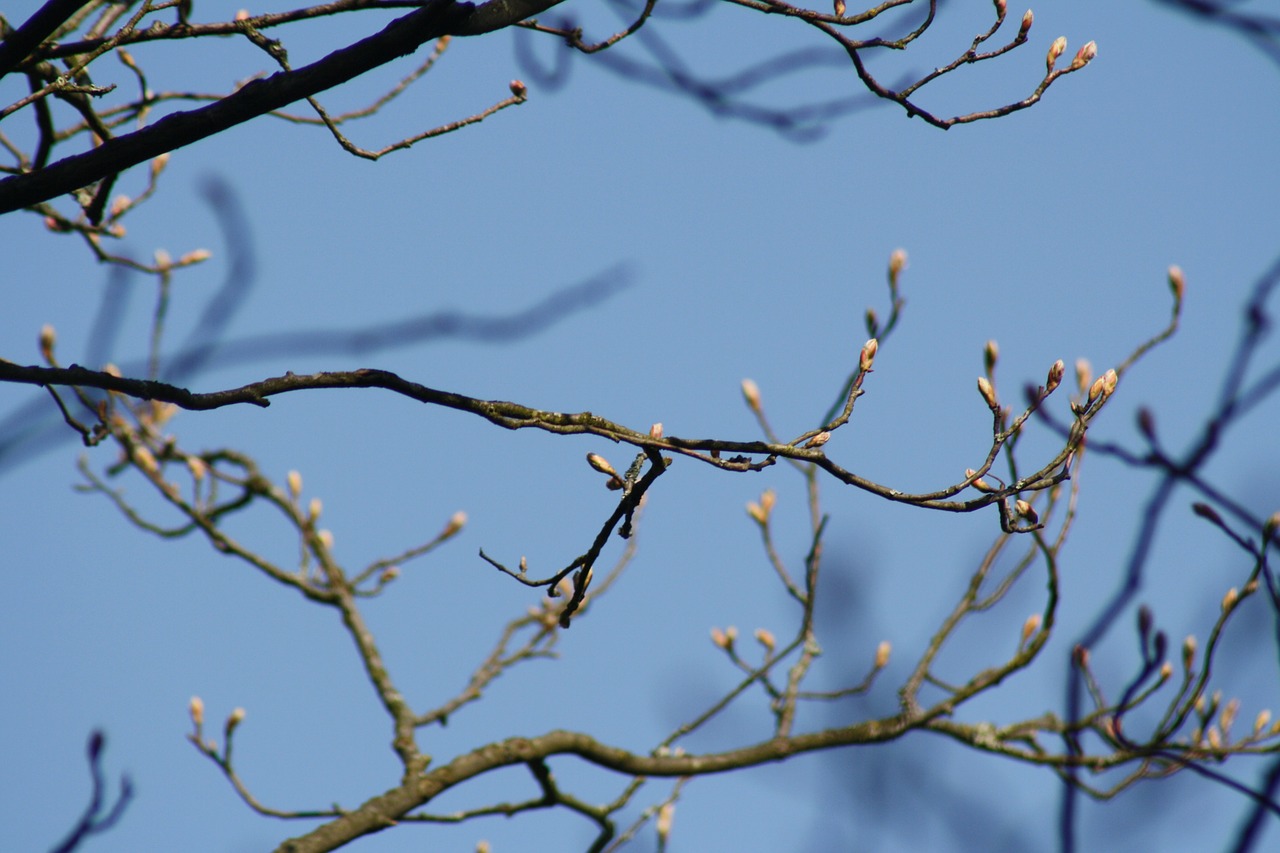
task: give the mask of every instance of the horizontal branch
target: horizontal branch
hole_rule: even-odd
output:
[[[891,501],[951,512],[972,512],[1024,491],[1046,489],[1069,477],[1069,463],[1076,443],[1083,434],[1083,423],[1054,458],[1035,473],[969,500],[950,500],[970,486],[972,478],[934,492],[908,493],[868,480],[843,468],[810,442],[799,443],[812,433],[807,433],[794,443],[657,437],[634,430],[589,412],[569,413],[536,409],[519,403],[480,399],[425,386],[384,370],[368,369],[300,375],[291,372],[236,388],[206,393],[197,393],[160,381],[132,379],[75,365],[60,367],[23,366],[0,359],[0,381],[43,386],[93,387],[142,399],[171,403],[186,410],[203,411],[241,403],[267,407],[272,396],[295,391],[329,388],[382,388],[424,403],[471,413],[509,430],[532,428],[559,434],[593,435],[649,451],[680,453],[721,469],[740,472],[764,470],[781,458],[813,463],[838,480]]]

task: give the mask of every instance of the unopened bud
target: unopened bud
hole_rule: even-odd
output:
[[[1280,510],[1268,517],[1263,527],[1263,535],[1265,539],[1270,539],[1278,528],[1280,528]]]
[[[54,350],[56,343],[56,332],[54,328],[51,324],[44,324],[41,329],[39,334],[38,341],[39,349],[42,357],[48,363],[52,364],[54,359]]]
[[[993,411],[999,409],[999,405],[995,391],[990,381],[985,377],[979,377],[977,381],[977,386],[984,400]]]
[[[907,260],[907,254],[904,249],[898,248],[891,253],[888,272],[891,285],[896,285],[899,276],[901,272],[905,267]]]
[[[846,10],[846,5],[845,0],[834,0],[833,6],[834,14],[838,17],[843,17]]]
[[[227,719],[225,727],[225,735],[229,738],[232,733],[243,721],[246,715],[245,709],[241,707],[235,707]]]
[[[244,21],[249,19],[250,15],[248,11],[244,9],[240,9],[242,10],[237,11],[234,17],[234,21]]]
[[[150,169],[152,179],[158,177],[165,169],[170,159],[170,154],[165,152],[152,159]]]
[[[1041,623],[1041,616],[1038,614],[1031,614],[1025,621],[1021,633],[1021,646],[1025,646],[1039,628]]]
[[[212,256],[209,250],[201,248],[184,254],[179,259],[178,264],[181,266],[190,266],[207,260]]]
[[[161,270],[166,270],[172,267],[172,259],[170,254],[164,249],[157,249],[154,254],[154,262],[156,267]]]
[[[758,524],[762,526],[766,525],[768,521],[769,515],[760,504],[753,501],[746,504],[746,510],[749,516]]]
[[[399,566],[389,566],[379,574],[379,584],[387,584],[399,577],[401,573]]]
[[[1021,38],[1025,38],[1033,24],[1034,20],[1034,15],[1031,10],[1027,10],[1022,19],[1020,27],[1019,36]]]
[[[861,350],[859,367],[862,372],[866,372],[872,369],[875,357],[878,351],[878,340],[873,337],[864,344]]]
[[[1088,648],[1078,644],[1073,651],[1073,658],[1076,665],[1079,669],[1087,669],[1089,665],[1091,656]]]
[[[651,425],[649,432],[649,436],[657,441],[662,438],[664,433],[663,424],[659,422]]]
[[[1221,607],[1224,612],[1228,612],[1235,606],[1239,599],[1238,589],[1231,587],[1224,596],[1221,603]]]
[[[994,4],[998,18],[1003,18],[1007,12],[1007,0],[994,0]]]
[[[197,696],[193,696],[189,702],[189,712],[194,725],[198,727],[203,725],[204,719],[204,704],[201,698]]]
[[[511,81],[510,86],[510,90],[513,96],[522,100],[527,97],[527,86],[520,80],[516,79]]]
[[[768,629],[760,628],[754,632],[755,639],[765,648],[768,653],[772,654],[775,648],[776,642],[774,635]]]
[[[1168,269],[1167,273],[1169,286],[1174,296],[1175,301],[1180,303],[1183,299],[1185,288],[1185,281],[1184,274],[1180,267],[1176,265],[1171,265]]]
[[[994,340],[988,340],[984,347],[984,367],[988,376],[991,376],[997,362],[999,354],[998,343]]]
[[[1100,398],[1102,397],[1105,386],[1105,382],[1103,377],[1099,377],[1091,385],[1087,396],[1086,407],[1091,406]]]
[[[188,456],[186,459],[186,464],[195,482],[201,482],[207,474],[208,466],[200,457]]]
[[[1054,391],[1060,384],[1065,371],[1064,362],[1060,359],[1054,362],[1047,375],[1045,390],[1046,394]]]
[[[1052,73],[1057,61],[1065,50],[1067,45],[1067,39],[1063,36],[1059,36],[1052,44],[1046,56],[1046,67],[1048,73]]]
[[[1029,502],[1022,499],[1018,499],[1015,504],[1018,514],[1033,524],[1038,523],[1038,514]]]
[[[655,826],[656,832],[660,841],[664,846],[669,836],[672,825],[675,805],[671,802],[666,802],[659,809]],[[837,6],[843,6],[842,0],[837,0]]]
[[[308,511],[309,520],[313,522],[318,519],[321,514],[323,507],[322,501],[318,497],[310,499]]]
[[[459,510],[451,516],[441,534],[441,539],[447,538],[455,535],[462,530],[468,520],[467,512]]]
[[[1081,358],[1075,362],[1075,371],[1078,389],[1080,394],[1085,394],[1090,387],[1093,378],[1091,364],[1087,359]]]
[[[879,334],[878,316],[873,308],[867,308],[865,315],[865,322],[868,335],[875,338]]]
[[[776,492],[772,489],[767,489],[761,494],[760,501],[760,505],[766,513],[771,513],[776,503]]]
[[[110,216],[114,218],[127,211],[133,202],[130,197],[122,194],[117,196],[113,201],[110,210]]]
[[[717,627],[713,627],[710,633],[713,644],[722,649],[728,649],[730,644],[727,636],[723,630]]]
[[[326,529],[322,529],[317,532],[316,536],[321,546],[327,551],[332,550],[334,543],[334,536],[331,530]]]
[[[1159,672],[1159,677],[1161,681],[1165,681],[1171,677],[1173,672],[1173,668],[1171,663],[1167,661],[1164,661]]]
[[[1184,640],[1182,647],[1182,661],[1185,670],[1190,671],[1194,663],[1197,646],[1196,638],[1192,635],[1188,635]]]
[[[153,454],[147,447],[139,445],[133,448],[133,460],[138,467],[148,474],[158,472],[158,464]]]
[[[1229,733],[1239,712],[1240,702],[1239,698],[1233,698],[1226,703],[1219,716],[1219,724],[1224,735]]]
[[[886,640],[880,642],[877,647],[874,664],[876,669],[883,669],[888,663],[890,659],[892,647],[890,642]]]
[[[303,485],[301,473],[295,470],[290,470],[286,477],[287,486],[291,497],[295,500],[300,496]]]
[[[757,385],[752,379],[744,379],[741,384],[742,393],[745,400],[750,409],[754,412],[759,412],[761,407],[761,402],[760,393]]]
[[[1217,727],[1210,725],[1206,732],[1206,737],[1209,747],[1214,750],[1219,750],[1222,746],[1222,739]]]
[[[1071,66],[1072,69],[1078,69],[1083,67],[1096,57],[1097,53],[1097,49],[1096,42],[1091,40],[1080,48],[1073,59]]]
[[[809,449],[819,448],[828,442],[831,436],[830,431],[823,431],[806,441],[803,447]]]
[[[1109,398],[1114,392],[1118,383],[1118,375],[1114,369],[1110,369],[1102,376],[1103,384],[1103,399]]]
[[[1271,712],[1266,709],[1262,709],[1257,715],[1254,722],[1253,732],[1255,736],[1260,734],[1266,729],[1270,722],[1271,718]]]
[[[615,470],[606,459],[598,454],[592,453],[588,453],[586,458],[590,466],[597,471],[612,477],[618,477]]]

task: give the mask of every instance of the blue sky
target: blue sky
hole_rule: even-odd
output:
[[[965,112],[1020,98],[1038,82],[1051,39],[1099,43],[1097,61],[1054,86],[1038,106],[1004,119],[939,131],[887,104],[836,121],[820,139],[803,144],[614,75],[579,56],[566,86],[553,92],[531,80],[529,103],[372,164],[346,156],[323,130],[261,120],[173,154],[161,195],[129,220],[128,252],[213,250],[206,267],[177,277],[169,341],[183,341],[227,271],[225,247],[199,187],[213,175],[233,190],[248,218],[258,271],[228,337],[359,327],[444,310],[484,315],[517,311],[562,288],[614,269],[626,288],[536,336],[499,345],[449,341],[357,354],[333,351],[216,366],[190,384],[209,391],[280,373],[379,366],[433,387],[564,411],[590,410],[640,430],[659,420],[670,435],[756,438],[739,382],[754,378],[779,431],[798,434],[818,421],[858,356],[867,305],[887,314],[884,268],[893,249],[907,249],[904,320],[880,352],[854,422],[829,445],[844,467],[907,491],[952,484],[985,453],[990,419],[974,388],[987,339],[999,341],[1005,394],[1042,379],[1055,358],[1111,367],[1168,320],[1167,266],[1179,263],[1189,282],[1182,331],[1130,373],[1091,436],[1133,443],[1136,406],[1149,405],[1171,447],[1187,441],[1211,405],[1250,286],[1275,259],[1280,70],[1243,41],[1147,2],[1038,3],[1031,44],[922,96],[939,113]],[[215,729],[235,706],[248,710],[236,744],[240,769],[259,798],[282,809],[355,804],[398,781],[385,723],[336,619],[194,541],[162,542],[129,527],[103,498],[73,493],[80,450],[70,440],[3,470],[7,593],[1,606],[0,789],[15,850],[50,848],[89,795],[82,743],[94,727],[108,732],[108,772],[130,774],[139,793],[120,826],[85,849],[262,850],[304,829],[253,816],[186,741],[188,697],[202,696]],[[455,693],[501,625],[540,599],[479,561],[477,549],[546,570],[580,554],[613,504],[582,456],[593,450],[624,466],[630,455],[599,440],[514,432],[370,390],[279,397],[270,408],[178,414],[171,428],[186,448],[238,447],[276,478],[300,470],[307,495],[321,497],[339,557],[356,566],[429,538],[460,508],[471,520],[462,535],[406,573],[367,613],[408,696],[423,708]],[[680,460],[655,488],[641,525],[638,556],[616,587],[560,640],[561,660],[532,662],[502,678],[487,698],[421,740],[439,760],[494,738],[571,726],[643,752],[736,681],[708,637],[713,625],[789,632],[796,615],[773,579],[743,505],[769,486],[779,491],[780,546],[794,563],[804,555],[801,481],[782,464],[759,475],[730,475]],[[672,850],[1054,850],[1055,778],[918,734],[890,746],[858,749],[691,783],[677,808]],[[847,681],[887,638],[896,660],[866,704],[812,713],[808,725],[894,708],[894,686],[997,529],[995,514],[936,515],[880,502],[824,483],[829,529],[820,685]],[[1004,721],[1061,708],[1067,649],[1117,583],[1150,477],[1093,457],[1084,468],[1080,519],[1065,553],[1063,626],[1039,665],[964,714]],[[55,325],[64,361],[80,360],[107,273],[72,239],[47,234],[34,216],[0,218],[12,299],[0,316],[5,359],[34,363],[40,325]],[[1218,850],[1245,809],[1240,797],[1187,775],[1083,808],[1082,849]],[[1143,594],[1174,641],[1209,625],[1222,593],[1249,571],[1229,543],[1191,515],[1184,492],[1167,518]],[[520,75],[510,33],[454,42],[436,71],[352,136],[372,148],[488,106]],[[698,25],[656,25],[694,67],[714,76],[790,47],[824,46],[800,24],[723,8]],[[470,849],[483,837],[498,851],[555,851],[585,847],[591,828],[562,812],[440,828],[405,827],[357,842],[356,850]],[[1207,474],[1261,517],[1280,507],[1275,398],[1239,426]],[[223,89],[266,65],[248,45],[223,41],[190,50],[162,44],[134,51],[157,87]],[[1241,696],[1245,721],[1278,698],[1268,627],[1260,600],[1220,669],[1224,693]],[[989,4],[948,4],[919,48],[875,65],[890,74],[945,63],[988,21]],[[1039,587],[1029,583],[955,654],[956,670],[1011,652],[1022,618],[1040,607]],[[830,66],[770,83],[761,98],[791,105],[861,93],[851,68]],[[771,716],[760,696],[745,701],[691,750],[765,737]],[[143,356],[153,287],[138,276],[112,359],[123,364]],[[442,797],[438,811],[530,795],[528,778],[514,770]],[[357,17],[310,26],[287,44],[296,65],[351,35]],[[588,800],[612,797],[619,780],[566,760],[552,768]],[[294,543],[265,513],[235,521],[235,533],[283,557]],[[1096,652],[1100,668],[1121,684],[1136,645],[1126,628]],[[356,105],[413,65],[413,60],[321,100],[337,109]],[[28,388],[0,387],[0,417],[41,396]],[[1252,783],[1262,764],[1240,760],[1226,768]],[[115,457],[106,446],[88,452],[99,469]]]

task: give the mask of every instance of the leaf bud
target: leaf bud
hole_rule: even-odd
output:
[[[761,401],[759,389],[756,383],[750,379],[744,379],[741,384],[742,394],[749,408],[754,412],[759,413],[761,409]]]
[[[979,377],[977,381],[977,386],[984,400],[993,411],[999,409],[999,405],[996,396],[995,391],[990,381],[985,377]]]
[[[1176,303],[1180,303],[1183,299],[1185,288],[1185,280],[1183,272],[1179,266],[1175,265],[1171,265],[1168,269],[1168,282]]]
[[[877,670],[882,669],[887,665],[890,659],[892,647],[890,642],[886,640],[880,642],[877,647],[875,658],[875,667]]]
[[[1065,367],[1062,359],[1057,359],[1049,370],[1046,380],[1046,394],[1055,390],[1060,384],[1065,371]]]
[[[189,702],[189,711],[193,724],[197,727],[203,726],[204,716],[204,704],[201,698],[197,696],[193,696]]]
[[[759,628],[753,633],[756,639],[765,649],[767,653],[772,654],[776,645],[776,641],[774,635],[769,631],[763,628]]]
[[[1077,52],[1071,64],[1072,70],[1082,68],[1095,58],[1097,54],[1097,47],[1096,42],[1091,40],[1081,47]]]
[[[878,340],[873,337],[866,342],[863,346],[860,353],[859,369],[864,373],[871,370],[878,350]]]
[[[511,81],[509,85],[512,95],[519,100],[524,100],[527,96],[527,86],[519,78]]]
[[[1046,67],[1048,73],[1053,73],[1057,61],[1065,50],[1067,45],[1067,39],[1063,36],[1059,36],[1051,45],[1046,56]]]
[[[1027,10],[1024,15],[1021,22],[1019,34],[1019,38],[1025,38],[1033,24],[1034,20],[1034,15],[1031,10]]]

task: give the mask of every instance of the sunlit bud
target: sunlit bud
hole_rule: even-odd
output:
[[[1092,381],[1092,370],[1090,362],[1087,359],[1081,358],[1075,362],[1075,370],[1078,389],[1082,395],[1090,388]]]
[[[1185,280],[1183,272],[1180,267],[1176,265],[1169,266],[1167,275],[1170,288],[1177,302],[1181,302],[1184,296],[1185,284]]]
[[[662,438],[664,433],[663,424],[659,422],[651,425],[649,432],[649,436],[654,439],[657,440]]]
[[[528,569],[527,557],[523,554],[520,558],[518,565],[519,573],[522,575],[526,574]]]
[[[994,0],[994,3],[998,17],[1003,18],[1007,12],[1007,0]]]
[[[803,447],[811,449],[820,447],[829,441],[831,434],[829,431],[823,431],[806,441]]]
[[[846,10],[846,5],[845,0],[834,0],[834,14],[838,17],[843,17]]]
[[[1018,514],[1033,524],[1038,523],[1038,514],[1029,502],[1022,499],[1018,499],[1015,504]]]
[[[666,802],[659,809],[655,828],[660,842],[665,843],[670,833],[672,824],[675,805],[671,802]],[[837,0],[837,7],[843,6],[842,0]]]
[[[767,489],[761,494],[760,505],[766,513],[771,513],[776,503],[776,492],[772,489]]]
[[[46,216],[44,219],[45,226],[48,230],[58,232],[65,230],[61,223],[54,216]]]
[[[904,249],[899,248],[894,250],[891,254],[889,265],[889,276],[891,284],[896,284],[898,278],[900,273],[905,267],[907,260],[907,254]]]
[[[172,259],[169,253],[163,249],[157,249],[154,254],[154,260],[156,268],[163,270],[171,268],[172,264]]]
[[[1078,50],[1071,64],[1071,69],[1078,69],[1089,63],[1097,54],[1097,47],[1095,41],[1089,41]]]
[[[320,516],[323,508],[322,502],[318,497],[310,499],[308,511],[309,520],[314,521]]]
[[[486,840],[481,840],[476,843],[475,853],[491,853],[491,848],[490,843]]]
[[[1216,726],[1210,726],[1206,732],[1206,739],[1211,749],[1218,750],[1222,748],[1222,739]]]
[[[1025,37],[1029,31],[1034,21],[1034,16],[1032,11],[1028,10],[1024,15],[1021,22],[1019,37]]]
[[[212,256],[210,251],[202,248],[186,253],[179,258],[178,264],[182,266],[187,266],[196,264],[207,260]]]
[[[1258,588],[1258,581],[1254,579],[1247,582],[1241,591],[1242,597],[1246,597],[1256,592]]]
[[[1172,676],[1173,670],[1172,664],[1166,661],[1162,665],[1159,674],[1160,680],[1162,681],[1166,680]]]
[[[871,370],[876,355],[878,351],[878,340],[875,338],[870,338],[863,346],[860,353],[860,361],[859,366],[861,371],[865,372]]]
[[[1086,403],[1086,407],[1091,406],[1102,396],[1105,388],[1105,381],[1103,377],[1098,377],[1092,384],[1089,389]]]
[[[511,81],[509,85],[512,95],[519,99],[523,99],[527,97],[527,86],[520,80],[516,79]]]
[[[727,636],[723,630],[717,627],[713,627],[710,633],[713,644],[722,649],[726,649],[730,646]]]
[[[1089,665],[1091,656],[1089,649],[1078,644],[1073,651],[1073,659],[1079,669],[1087,669]]]
[[[1221,603],[1221,607],[1224,612],[1229,611],[1235,606],[1239,598],[1238,590],[1232,586],[1224,596]]]
[[[1114,369],[1110,369],[1102,376],[1103,386],[1103,398],[1104,400],[1113,394],[1118,384],[1118,375]]]
[[[159,176],[162,171],[166,168],[170,158],[170,154],[165,152],[152,159],[150,167],[151,175],[153,179]]]
[[[1025,621],[1021,633],[1021,645],[1025,646],[1026,644],[1036,632],[1039,628],[1041,623],[1041,616],[1038,614],[1031,614]]]
[[[754,633],[756,640],[765,648],[767,652],[771,654],[774,650],[776,643],[774,635],[769,630],[762,628],[758,628]]]
[[[459,510],[451,516],[441,534],[441,539],[450,537],[462,530],[468,520],[467,512]]]
[[[329,529],[323,529],[318,531],[316,535],[319,542],[325,550],[331,550],[334,544],[334,535]]]
[[[997,410],[999,406],[994,389],[990,381],[985,377],[979,377],[977,381],[977,386],[987,405],[993,410]]]
[[[1268,517],[1263,527],[1263,537],[1269,539],[1280,526],[1280,510]]]
[[[754,412],[759,412],[761,404],[760,393],[758,387],[754,381],[750,379],[744,379],[741,385],[743,397],[750,409]]]
[[[994,340],[988,340],[984,347],[984,367],[989,377],[996,366],[999,353],[998,343]]]
[[[234,19],[237,21],[244,21],[249,19],[250,15],[247,10],[241,9],[235,14]]]
[[[609,475],[616,476],[616,471],[604,457],[594,453],[588,453],[586,458],[592,468],[602,473]]]
[[[114,218],[127,211],[132,203],[131,198],[123,194],[117,196],[113,201],[110,210],[110,216]]]
[[[193,696],[189,702],[189,710],[190,716],[195,726],[202,726],[204,719],[204,705],[202,699],[197,696]]]
[[[200,458],[190,456],[186,458],[186,464],[193,478],[197,482],[201,482],[207,473],[208,467],[206,463]]]
[[[1184,668],[1189,671],[1193,667],[1197,646],[1196,638],[1192,635],[1188,635],[1185,639],[1182,646],[1182,660]]]
[[[124,225],[118,223],[108,226],[106,230],[109,235],[118,239],[125,237],[127,233],[127,230]],[[93,237],[97,235],[89,235]]]
[[[1046,67],[1048,72],[1052,73],[1057,60],[1065,50],[1067,45],[1067,41],[1065,37],[1059,36],[1052,44],[1046,56]]]
[[[750,517],[759,525],[764,526],[768,521],[768,514],[760,504],[753,501],[746,504],[746,510]]]
[[[133,460],[137,466],[147,473],[154,473],[159,469],[155,458],[151,451],[146,447],[142,446],[137,446],[133,448]]]
[[[873,308],[868,308],[865,315],[865,321],[868,335],[874,337],[879,334],[878,316]]]
[[[981,491],[988,492],[992,490],[988,483],[981,478],[979,478],[972,481],[972,485]],[[973,478],[977,472],[973,469],[966,469],[966,478]]]
[[[49,363],[53,362],[53,353],[56,342],[56,332],[53,326],[49,324],[45,324],[41,328],[38,339],[39,348],[42,358]]]
[[[1060,384],[1064,374],[1065,370],[1064,362],[1060,359],[1051,366],[1046,379],[1046,393],[1050,393],[1056,389]]]
[[[725,635],[728,643],[731,645],[735,642],[738,634],[738,629],[734,626],[730,626],[725,629]]]
[[[383,571],[379,577],[379,583],[384,584],[391,582],[400,576],[401,572],[400,568],[397,566],[390,566]]]
[[[244,708],[240,707],[235,707],[227,719],[225,727],[225,733],[228,738],[239,724],[244,720],[246,713]]]
[[[888,663],[890,659],[892,647],[890,642],[886,640],[879,643],[877,647],[874,664],[876,669],[883,669]]]
[[[301,473],[295,470],[290,470],[286,477],[287,487],[292,498],[296,500],[300,496],[303,485]]]
[[[1263,709],[1256,716],[1253,729],[1253,733],[1257,735],[1261,734],[1267,727],[1271,719],[1271,713],[1268,709]]]
[[[1237,697],[1229,700],[1222,710],[1219,717],[1219,724],[1224,735],[1229,733],[1232,726],[1239,712],[1240,701]]]
[[[127,67],[135,71],[139,70],[135,60],[129,52],[121,48],[117,48],[116,51],[117,58]]]

